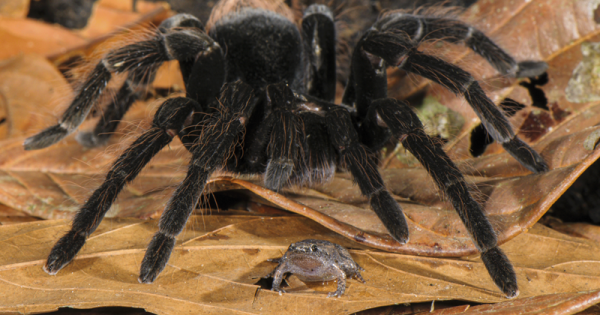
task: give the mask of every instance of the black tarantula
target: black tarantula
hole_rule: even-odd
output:
[[[349,171],[362,192],[393,238],[401,244],[409,240],[407,223],[401,208],[386,189],[377,167],[376,152],[392,139],[398,139],[424,166],[453,205],[471,235],[485,265],[496,284],[509,299],[518,295],[516,275],[510,262],[497,245],[496,235],[480,206],[472,197],[463,176],[438,143],[425,134],[417,116],[406,103],[387,97],[386,67],[391,66],[425,77],[464,97],[477,114],[490,135],[531,172],[545,172],[548,168],[541,156],[516,136],[503,112],[488,98],[476,80],[461,68],[417,50],[424,39],[436,39],[465,45],[483,57],[504,76],[531,77],[543,73],[548,66],[543,62],[531,61],[517,62],[480,31],[455,19],[390,12],[381,16],[360,38],[354,47],[350,67],[351,72],[340,104],[333,103],[336,92],[336,36],[333,12],[325,5],[311,5],[305,10],[300,27],[290,20],[289,8],[275,1],[257,0],[252,1],[224,0],[215,6],[207,28],[196,18],[188,14],[180,14],[163,21],[152,38],[112,50],[97,64],[58,123],[25,141],[24,146],[29,150],[44,148],[60,140],[75,130],[87,116],[114,73],[128,73],[126,81],[93,132],[80,134],[79,141],[88,146],[104,143],[137,95],[137,88],[151,82],[155,70],[163,61],[178,60],[187,91],[186,97],[168,98],[156,112],[151,128],[142,134],[113,164],[104,182],[90,197],[75,216],[71,230],[55,244],[44,267],[46,273],[55,274],[72,260],[98,225],[124,186],[135,178],[153,156],[178,136],[192,155],[186,176],[169,201],[159,223],[159,230],[150,242],[141,266],[139,282],[152,283],[166,265],[180,233],[196,205],[210,175],[218,169],[239,173],[264,174],[264,186],[276,191],[288,184],[310,185],[330,179],[338,166]]]

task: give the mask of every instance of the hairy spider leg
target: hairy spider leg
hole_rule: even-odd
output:
[[[79,143],[86,147],[95,147],[105,145],[119,125],[120,121],[135,101],[142,97],[144,87],[151,83],[154,79],[159,64],[155,64],[150,66],[146,67],[132,69],[129,73],[127,78],[115,96],[113,101],[103,110],[100,119],[92,131],[83,131],[77,134],[76,138]]]
[[[548,171],[548,166],[539,154],[516,136],[508,120],[504,114],[487,96],[479,84],[470,74],[459,67],[437,58],[419,52],[411,42],[393,33],[377,31],[372,29],[363,36],[359,42],[360,49],[362,54],[368,54],[371,59],[383,59],[388,64],[424,77],[445,87],[457,95],[463,95],[480,119],[486,129],[493,139],[502,144],[505,149],[526,168],[535,173]]]
[[[364,196],[368,197],[372,208],[381,220],[384,225],[394,239],[403,244],[407,242],[409,238],[408,226],[404,215],[400,206],[393,198],[385,187],[383,180],[377,168],[377,160],[371,150],[359,142],[359,136],[353,125],[350,114],[345,108],[338,106],[331,106],[326,115],[326,125],[329,138],[334,148],[338,151],[342,165],[349,170]]]
[[[104,182],[90,197],[77,213],[72,224],[71,230],[58,241],[51,250],[44,268],[47,273],[54,275],[67,264],[71,261],[84,244],[87,238],[98,226],[124,186],[136,178],[139,173],[148,162],[177,135],[191,118],[192,112],[201,110],[199,103],[187,98],[173,98],[164,102],[159,109],[154,117],[152,128],[148,130],[137,139],[130,146],[114,163],[108,173]]]
[[[325,114],[329,104],[318,99],[303,95],[293,93],[286,84],[274,84],[267,87],[267,99],[266,106],[269,113],[258,129],[256,138],[244,156],[241,165],[229,166],[230,170],[247,172],[248,168],[254,170],[254,173],[265,173],[264,180],[265,185],[273,190],[280,190],[282,185],[293,184],[303,186],[311,186],[329,181],[335,173],[337,154],[328,139],[326,128]]]
[[[266,88],[267,101],[267,105],[271,110],[270,114],[272,125],[270,132],[270,140],[267,146],[267,154],[269,158],[264,177],[264,183],[266,187],[272,190],[277,191],[287,184],[288,180],[294,170],[294,165],[298,158],[299,153],[305,153],[298,148],[302,143],[302,139],[304,135],[304,126],[300,117],[293,111],[296,107],[294,95],[290,88],[285,84],[281,83],[270,85]]]
[[[159,26],[159,30],[152,39],[131,44],[111,51],[99,62],[80,88],[75,98],[59,120],[57,124],[44,130],[25,140],[24,145],[25,150],[33,150],[47,147],[59,141],[77,129],[86,118],[111,78],[111,73],[120,73],[134,70],[133,74],[129,76],[132,82],[139,81],[141,73],[149,73],[164,61],[176,59],[184,63],[194,59],[197,54],[213,45],[214,41],[202,31],[203,27],[195,17],[187,14],[180,14],[166,20]],[[187,73],[183,73],[185,78]]]
[[[421,42],[425,40],[438,39],[457,44],[462,43],[487,60],[497,71],[506,76],[517,77],[532,77],[540,75],[546,71],[548,67],[547,63],[540,61],[524,61],[518,62],[490,39],[485,34],[474,27],[456,19],[452,19],[432,16],[424,16],[414,15],[396,12],[393,12],[385,15],[374,24],[374,28],[383,32],[390,32],[399,34],[409,40],[416,46]]]
[[[238,81],[224,86],[217,111],[210,115],[194,145],[191,147],[192,157],[186,176],[169,201],[159,222],[159,230],[154,236],[149,245],[141,265],[139,279],[140,283],[149,283],[153,282],[166,265],[176,242],[176,236],[182,232],[188,219],[196,205],[210,175],[220,167],[224,167],[228,157],[233,154],[235,146],[243,135],[246,123],[251,115],[256,103],[252,88],[246,84]]]
[[[224,17],[211,29],[210,35],[224,47],[227,47],[227,82],[238,77],[264,93],[257,94],[261,104],[251,118],[244,141],[245,152],[235,151],[242,157],[240,161],[230,160],[227,168],[240,173],[264,173],[264,182],[266,187],[276,191],[288,184],[295,169],[298,156],[304,153],[302,147],[304,135],[304,126],[296,108],[295,96],[292,90],[300,93],[304,92],[305,80],[311,80],[311,77],[304,77],[302,35],[294,23],[272,12],[257,9],[245,8]],[[335,56],[329,56],[329,51],[333,52],[334,45],[323,41],[327,38],[314,37],[315,47],[327,53],[326,61],[334,60]],[[312,6],[307,11],[307,19],[321,19],[325,9],[318,6]],[[315,35],[315,31],[310,31],[311,25],[305,24],[310,34]],[[334,73],[328,80],[335,80],[335,66]],[[331,45],[321,49],[318,45]],[[244,28],[247,32],[239,32]],[[317,22],[313,27],[319,27]],[[333,32],[332,28],[326,31]]]
[[[336,77],[335,24],[332,11],[325,5],[314,4],[305,9],[302,24],[302,35],[307,56],[306,84],[307,94],[329,102],[333,102],[336,94]]]
[[[245,7],[225,15],[214,24],[209,33],[222,47],[226,47],[227,57],[226,63],[227,75],[227,83],[240,79],[254,87],[257,92],[255,96],[261,105],[256,108],[247,124],[243,145],[236,148],[235,155],[241,159],[232,159],[228,161],[227,169],[241,173],[265,173],[265,169],[270,163],[269,174],[280,174],[266,177],[278,180],[266,185],[278,190],[281,185],[277,183],[286,182],[290,167],[284,159],[272,158],[269,154],[265,154],[270,143],[274,128],[286,130],[292,126],[283,126],[277,115],[279,106],[289,106],[284,104],[277,104],[272,108],[273,100],[268,100],[266,91],[269,84],[287,83],[292,90],[300,92],[304,90],[303,51],[301,34],[296,24],[279,14],[262,9]],[[275,154],[277,148],[269,152]],[[296,137],[288,132],[288,136]]]
[[[390,135],[376,129],[387,130],[402,142],[405,148],[419,160],[439,187],[450,200],[473,239],[475,245],[482,254],[482,258],[493,280],[506,296],[511,298],[518,295],[518,288],[515,273],[509,261],[497,246],[496,234],[477,201],[471,196],[468,186],[462,174],[443,150],[440,145],[424,132],[423,126],[418,117],[406,103],[393,99],[387,98],[387,87],[385,71],[385,62],[379,57],[366,51],[369,37],[365,36],[359,42],[354,50],[352,70],[356,79],[355,93],[357,102],[371,100],[368,112],[363,118],[361,132],[376,137],[385,137]],[[375,78],[375,80],[363,80],[362,77]],[[356,103],[360,106],[367,105]]]
[[[479,203],[472,198],[469,188],[462,174],[438,144],[424,132],[423,126],[418,117],[406,103],[390,98],[373,101],[368,120],[377,121],[381,127],[390,129],[394,135],[402,140],[403,145],[427,170],[436,183],[438,187],[450,200],[470,234],[492,279],[508,298],[518,296],[518,289],[516,275],[510,262],[497,246],[497,240],[495,232],[485,215]]]
[[[302,186],[313,186],[317,184],[330,182],[332,180],[336,170],[336,165],[337,153],[330,141],[329,141],[326,127],[327,121],[325,117],[325,111],[321,108],[316,107],[311,110],[300,111],[299,115],[304,127],[300,150],[302,150],[298,156],[295,166],[295,171],[290,178],[290,182]]]
[[[386,33],[381,42],[385,44],[385,39],[391,39],[391,43],[395,43],[407,50],[414,50],[423,41],[437,39],[456,44],[461,42],[483,57],[497,70],[502,74],[507,76],[530,77],[542,74],[548,68],[547,63],[540,61],[524,61],[517,63],[513,58],[479,30],[458,20],[436,17],[419,16],[397,12],[393,12],[385,15],[376,22],[372,28],[377,34]],[[354,71],[351,71],[347,86],[343,98],[343,104],[351,104],[358,98],[355,94],[355,82]],[[369,102],[358,100],[363,106],[356,106],[360,117],[364,117],[368,109]],[[368,97],[367,92],[363,90],[363,95]],[[374,61],[380,61],[376,57]],[[363,86],[365,84],[357,84]]]
[[[51,252],[44,268],[49,274],[55,274],[71,261],[84,244],[86,239],[97,227],[125,185],[134,179],[153,156],[169,143],[175,135],[179,136],[186,147],[190,148],[194,139],[195,125],[204,118],[202,112],[206,109],[208,100],[218,95],[224,79],[222,50],[212,39],[205,37],[210,41],[202,44],[195,43],[198,37],[184,36],[165,36],[167,46],[171,53],[185,62],[190,59],[186,47],[203,48],[197,55],[198,58],[192,68],[199,73],[213,72],[213,80],[207,81],[196,81],[187,79],[191,89],[199,89],[212,94],[211,96],[200,96],[194,93],[188,93],[188,98],[176,98],[165,101],[154,116],[152,128],[140,136],[115,162],[108,173],[104,182],[85,203],[75,216],[71,230],[56,243]],[[199,21],[190,15],[179,15],[164,21],[160,28],[176,25],[192,26],[198,25]],[[192,41],[187,46],[181,40]],[[190,73],[191,69],[185,69],[184,73]],[[188,29],[183,32],[196,33]],[[145,59],[140,54],[135,57]],[[133,64],[133,59],[126,62]],[[200,103],[190,97],[195,97]]]
[[[333,12],[326,5],[312,4],[304,12],[301,28],[305,54],[305,77],[306,95],[302,96],[291,94],[289,90],[283,93],[292,105],[288,110],[298,113],[290,117],[294,122],[299,135],[295,139],[296,157],[293,161],[293,172],[283,180],[283,176],[279,176],[280,180],[275,180],[278,176],[266,176],[265,180],[276,183],[276,186],[287,183],[292,183],[304,186],[309,186],[328,181],[333,177],[336,167],[336,153],[328,139],[326,128],[325,111],[318,103],[322,101],[333,103],[336,93],[336,77],[335,24]],[[282,140],[280,136],[274,135],[270,143],[278,142]]]
[[[312,121],[312,115],[303,115],[297,114],[297,107],[298,103],[291,89],[283,84],[274,84],[267,87],[267,106],[269,110],[269,116],[266,122],[270,124],[264,127],[263,134],[270,135],[266,150],[269,158],[264,176],[264,183],[267,188],[277,191],[290,182],[295,170],[308,177],[293,176],[299,182],[311,182],[327,175],[323,174],[308,174],[307,171],[311,163],[320,171],[331,172],[331,167],[325,166],[327,158],[321,154],[317,157],[311,154],[311,145],[319,147],[318,139],[312,139],[311,143],[307,143],[309,136],[303,120]],[[302,35],[306,56],[306,94],[328,101],[333,101],[336,93],[335,34],[335,26],[332,11],[324,5],[313,4],[305,10],[302,25]],[[261,150],[264,146],[258,145],[251,150]],[[302,155],[309,154],[308,160]]]
[[[268,114],[255,133],[254,140],[247,150],[243,155],[241,163],[237,160],[235,165],[228,165],[228,169],[234,171],[242,173],[264,173],[264,185],[273,190],[281,189],[282,185],[293,184],[304,186],[310,186],[326,182],[333,178],[336,168],[336,154],[327,137],[325,114],[323,106],[312,103],[301,97],[287,101],[293,101],[293,109],[287,111],[277,106],[271,111],[272,102],[267,100],[266,105]],[[269,93],[274,94],[275,89],[290,89],[281,83],[280,85],[268,86]],[[278,99],[279,104],[285,103]],[[279,93],[280,97],[285,93]]]

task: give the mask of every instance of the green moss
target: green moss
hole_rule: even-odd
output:
[[[417,107],[417,113],[425,128],[426,133],[431,136],[438,136],[447,140],[451,140],[457,136],[465,122],[463,117],[458,113],[448,108],[439,102],[435,97],[427,96],[424,100],[421,106]]]
[[[565,92],[567,100],[576,103],[583,103],[600,100],[600,43],[591,43],[587,42],[581,44],[581,49],[583,56],[582,60],[573,71],[571,78]]]

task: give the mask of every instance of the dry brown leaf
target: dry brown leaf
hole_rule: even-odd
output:
[[[600,290],[594,290],[596,291],[565,293],[544,295],[507,301],[494,304],[482,305],[473,305],[469,304],[457,305],[456,301],[442,302],[434,301],[430,303],[421,303],[389,306],[372,309],[359,312],[357,315],[386,315],[390,314],[399,315],[449,315],[462,314],[466,315],[471,314],[491,314],[498,315],[503,314],[510,315],[543,314],[574,314],[583,315],[592,314],[596,315],[599,308],[595,304],[600,301]],[[582,314],[581,310],[585,310]]]
[[[209,191],[232,189],[246,189],[263,198],[261,202],[273,204],[280,208],[301,214],[353,240],[378,248],[405,253],[446,256],[461,256],[476,253],[476,249],[454,209],[449,205],[438,200],[436,188],[423,169],[389,169],[382,171],[389,190],[398,195],[405,195],[418,203],[399,200],[407,215],[411,234],[411,242],[401,247],[388,236],[384,227],[350,179],[339,176],[331,183],[322,187],[319,192],[308,190],[291,191],[286,197],[243,180],[216,177],[211,180]],[[0,192],[0,199],[3,203],[33,215],[44,217],[71,217],[94,188],[98,186],[107,167],[115,158],[115,150],[96,149],[92,150],[84,149],[71,139],[43,151],[23,151],[20,141],[5,142],[2,150],[6,159],[0,159],[0,167],[4,180],[4,192]],[[500,233],[499,238],[501,242],[514,237],[531,226],[547,209],[552,201],[592,162],[597,158],[600,151],[596,151],[581,162],[559,168],[545,174],[503,179],[469,178],[480,187],[488,216]],[[153,216],[161,210],[173,189],[183,177],[184,166],[190,155],[178,144],[174,144],[171,150],[163,150],[149,167],[141,173],[140,177],[125,189],[108,216]],[[576,144],[584,141],[566,137],[565,144]],[[587,150],[574,148],[570,152],[579,151],[584,158]],[[63,160],[66,153],[73,159]]]
[[[598,3],[592,0],[574,1],[557,0],[551,1],[539,1],[519,0],[508,3],[495,1],[480,1],[463,15],[464,19],[474,24],[496,40],[518,60],[543,60],[549,63],[548,75],[549,83],[540,87],[548,99],[549,112],[530,106],[520,111],[510,119],[519,136],[530,143],[543,145],[561,136],[595,125],[593,121],[582,121],[572,114],[584,112],[597,105],[597,101],[586,101],[572,102],[566,98],[565,91],[569,85],[569,81],[578,75],[573,72],[582,61],[582,43],[600,41],[600,25],[595,21],[593,12],[597,9]],[[492,100],[499,103],[507,97],[526,105],[531,105],[532,101],[528,91],[516,81],[498,77],[497,73],[478,56],[471,52],[462,54],[456,61],[460,66],[477,65],[478,69],[473,72],[486,79],[484,88]],[[470,132],[479,122],[474,113],[462,98],[457,98],[446,90],[435,85],[431,93],[437,96],[442,104],[460,113],[465,119],[462,133],[447,146],[449,155],[455,160],[469,158]],[[491,155],[503,151],[499,144],[494,144],[486,149],[486,154]],[[497,173],[483,173],[484,176],[499,176]],[[520,168],[519,175],[527,173],[524,168]],[[516,173],[504,173],[500,176],[517,175]],[[481,170],[475,165],[476,172]],[[586,113],[586,118],[592,116]],[[488,159],[481,162],[487,163]]]
[[[81,37],[62,27],[28,19],[0,17],[0,38],[4,47],[0,51],[0,60],[15,56],[21,53],[34,53],[42,55],[55,55],[64,53],[73,48],[84,45],[87,41]]]
[[[351,250],[354,259],[364,268],[365,284],[350,279],[345,294],[340,298],[326,298],[327,292],[335,289],[335,283],[304,283],[291,276],[288,293],[281,296],[274,292],[260,289],[255,283],[276,266],[267,259],[280,257],[290,244],[310,236],[336,242],[352,248],[355,244],[303,217],[271,217],[214,214],[209,216],[193,216],[182,234],[167,267],[152,285],[138,284],[137,277],[140,263],[148,242],[157,229],[157,221],[142,221],[135,219],[108,219],[103,222],[73,262],[55,276],[46,275],[41,267],[56,238],[69,229],[70,223],[64,220],[44,221],[0,227],[0,241],[4,251],[0,259],[0,290],[6,294],[0,296],[0,311],[36,312],[49,311],[65,305],[81,308],[118,305],[143,308],[156,314],[207,313],[273,313],[308,314],[318,309],[322,313],[344,314],[388,304],[454,299],[476,302],[506,302],[489,277],[485,268],[478,258],[466,260],[432,258],[380,252],[362,248]],[[522,234],[502,247],[515,264],[522,298],[542,295],[596,290],[600,289],[600,251],[597,243],[560,234],[537,224],[529,233]],[[597,295],[587,297],[588,303],[596,301]],[[526,305],[519,299],[511,303]],[[574,297],[567,293],[564,300]]]
[[[28,222],[38,221],[41,219],[34,217],[30,216],[21,211],[14,209],[4,205],[0,204],[0,225],[7,225]]]
[[[600,243],[600,226],[594,225],[587,223],[565,223],[555,221],[551,222],[548,222],[547,225],[558,231],[572,236],[581,237],[595,241]]]
[[[0,183],[2,183],[2,203],[16,209],[41,217],[58,216],[71,216],[78,206],[102,180],[103,167],[114,159],[117,148],[111,152],[104,148],[97,150],[88,150],[73,142],[68,150],[59,144],[60,151],[55,151],[54,157],[35,153],[27,162],[23,160],[34,172],[20,171],[18,167],[0,170]],[[34,132],[57,121],[53,114],[57,103],[64,107],[64,94],[61,90],[71,91],[64,79],[50,63],[41,57],[27,55],[5,62],[0,68],[0,113],[5,112],[6,123],[0,125],[0,136],[14,138]],[[156,158],[159,165],[161,159],[171,161],[162,174],[140,181],[140,185],[134,184],[128,190],[132,193],[121,195],[121,205],[129,214],[142,217],[154,214],[161,210],[164,199],[172,192],[164,185],[175,184],[181,179],[169,173],[174,169],[182,167],[186,160],[185,152],[177,149],[177,145],[172,145],[173,151],[166,151]],[[18,140],[0,154],[0,160],[11,163],[19,160],[12,153],[21,152],[26,154]],[[150,116],[151,107],[140,103],[129,115],[140,117]],[[149,205],[143,200],[155,200],[157,194],[159,201]],[[139,126],[130,118],[130,130]],[[83,169],[87,168],[96,169],[94,176]],[[149,194],[150,190],[158,192]],[[118,206],[114,210],[119,213]],[[68,209],[68,214],[62,214]]]
[[[83,37],[90,39],[100,38],[117,31],[126,29],[138,23],[147,21],[156,20],[160,21],[166,18],[171,14],[166,10],[169,8],[162,3],[151,3],[144,1],[140,1],[140,5],[136,7],[136,12],[132,11],[133,7],[132,0],[123,1],[107,0],[100,0],[94,4],[93,10],[87,25],[84,29],[76,32]]]
[[[400,201],[409,219],[411,242],[404,246],[399,246],[387,236],[384,227],[347,176],[340,175],[331,183],[322,187],[319,193],[307,189],[289,193],[287,198],[256,185],[240,180],[229,178],[214,178],[212,188],[222,190],[228,188],[248,189],[276,206],[304,215],[356,241],[378,248],[406,253],[451,256],[462,256],[476,252],[471,240],[459,218],[451,206],[439,201],[436,188],[423,169],[390,169],[382,171],[388,187],[393,193],[407,197],[419,203]],[[22,150],[21,141],[6,142],[3,146],[5,159],[0,159],[0,169],[3,173],[5,194],[0,192],[0,199],[4,203],[37,216],[48,217],[70,216],[100,182],[107,166],[114,160],[116,150],[95,149],[91,150],[84,149],[72,139],[45,150],[26,152]],[[581,132],[559,140],[568,148],[557,152],[570,152],[572,160],[584,159],[582,162],[565,165],[546,174],[509,178],[490,179],[475,177],[468,178],[480,188],[489,217],[500,232],[501,243],[513,237],[533,224],[545,211],[551,202],[595,159],[599,153],[591,154],[581,144],[589,133]],[[178,144],[174,144],[171,150],[165,150],[158,155],[152,165],[141,174],[139,180],[128,186],[109,215],[146,217],[154,215],[161,210],[173,188],[183,176],[184,165],[189,155]],[[71,160],[63,160],[67,153]]]
[[[55,122],[54,114],[58,105],[64,106],[65,96],[72,94],[72,89],[58,70],[43,57],[36,55],[22,55],[0,62],[0,119],[5,119],[5,123],[0,124],[0,139],[22,137],[39,131],[40,126],[46,126]]]
[[[484,314],[495,315],[515,315],[538,314],[575,314],[592,306],[600,301],[600,289],[595,291],[579,293],[568,293],[545,295],[503,302],[491,305],[481,305],[467,308],[466,311],[464,306],[460,306],[426,313],[418,313],[419,315],[423,314],[440,315],[461,314],[468,315]]]
[[[380,221],[369,208],[367,203],[347,175],[340,175],[331,183],[314,190],[296,190],[287,193],[287,198],[244,181],[228,179],[217,180],[215,184],[248,189],[277,206],[306,216],[351,239],[377,248],[405,253],[446,256],[461,256],[476,253],[476,249],[453,208],[440,197],[437,189],[422,167],[416,166],[412,168],[389,168],[383,171],[387,187],[397,196],[409,219],[411,242],[401,247],[388,236]],[[500,243],[514,237],[534,224],[548,208],[588,166],[598,158],[600,151],[592,150],[600,137],[600,127],[593,127],[600,122],[600,102],[588,102],[580,104],[569,103],[570,114],[541,134],[535,146],[548,162],[553,170],[545,174],[523,176],[529,173],[506,153],[494,154],[461,162],[460,166],[482,193],[479,197],[499,235]],[[84,149],[71,138],[45,150],[26,152],[22,150],[22,139],[6,140],[0,147],[0,169],[4,192],[0,192],[0,202],[33,215],[48,218],[71,217],[78,207],[101,181],[106,170],[122,149],[133,139],[131,135],[125,140],[115,137],[108,149]],[[107,216],[126,216],[151,217],[160,213],[173,188],[181,180],[189,155],[178,142],[167,150],[163,150],[133,184],[128,186]],[[581,38],[567,42],[559,42],[563,47],[547,59],[551,66],[549,72],[553,96],[559,104],[565,103],[564,93],[573,69],[581,62]],[[521,19],[525,11],[534,16],[537,9],[528,4],[519,4],[511,15],[503,15],[499,25],[509,27],[511,19]],[[137,121],[151,116],[152,111],[139,104],[125,119]],[[600,33],[600,28],[589,26],[586,21],[578,21],[579,25],[585,26],[579,36],[592,39]],[[556,1],[556,8],[567,7],[564,12],[583,12],[580,4],[573,6],[567,1]],[[459,155],[459,143],[450,144],[450,153]],[[513,84],[502,90],[516,91],[520,89]],[[129,129],[136,129],[137,122],[130,123]],[[465,101],[453,99],[451,105]],[[523,110],[528,116],[536,111]]]
[[[87,26],[79,31],[72,31],[57,25],[53,25],[30,19],[11,17],[0,15],[0,37],[3,45],[0,51],[0,60],[15,56],[19,54],[37,54],[52,58],[68,53],[72,55],[73,50],[84,50],[90,46],[95,46],[98,42],[106,39],[110,35],[128,28],[140,23],[155,21],[159,22],[171,15],[164,4],[141,2],[138,8],[138,12],[125,11],[115,8],[110,1],[99,1],[95,5]]]
[[[29,9],[29,0],[3,0],[0,4],[0,16],[5,17],[17,18],[21,18],[26,17]]]
[[[49,249],[70,224],[64,220],[0,227],[0,239],[8,250],[0,260],[0,291],[12,293],[0,299],[5,311],[35,312],[52,310],[67,304],[86,308],[100,306],[138,306],[162,314],[201,310],[208,313],[275,312],[305,313],[315,309],[336,313],[346,313],[383,305],[441,299],[460,299],[477,302],[499,302],[503,300],[479,260],[438,259],[372,251],[328,231],[325,227],[362,244],[391,251],[440,256],[462,256],[477,253],[453,207],[443,200],[423,168],[394,161],[383,173],[389,190],[394,193],[408,216],[412,240],[406,246],[397,246],[347,175],[337,176],[333,182],[314,190],[304,189],[289,190],[283,196],[246,181],[229,178],[212,178],[209,191],[240,189],[251,191],[256,202],[300,213],[321,225],[300,217],[210,216],[192,218],[168,266],[153,285],[139,285],[135,279],[147,243],[156,229],[156,223],[130,219],[106,220],[92,236],[78,258],[54,278],[40,271]],[[553,169],[547,174],[531,175],[496,145],[491,145],[482,158],[469,158],[469,132],[478,122],[462,98],[456,98],[438,87],[431,93],[467,119],[461,135],[447,146],[450,154],[481,192],[480,198],[502,242],[517,238],[502,246],[517,268],[522,298],[556,293],[560,295],[502,304],[497,312],[509,312],[514,305],[562,313],[597,302],[597,295],[572,293],[600,289],[598,244],[568,237],[534,225],[531,232],[522,235],[600,154],[593,149],[600,135],[600,100],[568,101],[565,94],[575,68],[584,62],[581,43],[600,39],[600,29],[589,13],[597,1],[521,1],[506,3],[502,1],[482,1],[465,13],[466,18],[501,41],[519,59],[543,59],[549,62],[550,83],[542,87],[550,102],[551,112],[526,108],[511,119],[522,137],[534,144]],[[22,127],[6,127],[11,138],[0,143],[0,203],[33,215],[48,218],[70,217],[100,183],[109,165],[145,125],[157,104],[137,103],[118,132],[129,136],[115,136],[108,148],[84,149],[71,138],[43,151],[24,152],[20,136],[53,124],[34,121],[39,118],[53,120],[60,110],[46,107],[53,96],[25,90],[39,84],[51,86],[56,71],[38,59],[28,56],[6,62],[0,70],[0,83],[10,84],[16,74],[28,82],[23,91],[10,88],[10,104],[1,108]],[[251,277],[267,273],[275,266],[264,261],[279,256],[290,243],[309,237],[325,238],[356,249],[351,253],[370,273],[366,286],[352,280],[343,299],[325,299],[325,292],[333,291],[336,285],[304,284],[292,278],[293,293],[280,297],[270,291],[258,290]],[[122,194],[107,216],[152,217],[158,215],[185,171],[189,155],[178,142],[155,157],[152,163]],[[507,96],[529,105],[529,94],[514,81],[495,77],[488,81],[486,88],[497,103]],[[104,36],[111,29],[105,23],[124,11],[110,1],[101,1],[97,26],[92,19],[86,36]],[[481,65],[477,72],[483,79],[496,76],[494,71]],[[26,104],[30,114],[15,114],[12,104]],[[38,53],[59,58],[51,45]],[[37,75],[23,63],[31,60],[38,65]],[[0,20],[0,40],[9,34]],[[125,11],[123,21],[129,21],[133,13]],[[536,40],[525,40],[534,28]],[[172,83],[159,82],[158,87],[173,87]],[[11,34],[21,45],[24,38]],[[84,46],[84,56],[89,54],[90,46]],[[469,54],[461,60],[477,60]],[[92,121],[81,129],[91,128]]]

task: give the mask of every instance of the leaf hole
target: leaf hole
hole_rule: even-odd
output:
[[[473,157],[477,157],[482,155],[485,151],[488,145],[492,144],[494,141],[482,124],[480,124],[474,128],[471,133],[471,139],[470,152]],[[506,98],[500,105],[501,108],[504,112],[507,117],[512,117],[519,111],[526,107],[525,105],[518,102],[510,98]]]
[[[483,126],[484,125],[478,124],[471,132],[471,139],[470,152],[473,157],[477,157],[482,155],[487,147],[489,145],[495,141],[490,137],[488,133]]]
[[[548,105],[548,100],[545,95],[545,92],[538,87],[544,85],[548,83],[548,77],[547,72],[537,77],[529,78],[529,82],[523,81],[518,84],[528,89],[530,96],[532,100],[532,105],[545,110],[549,110]]]

